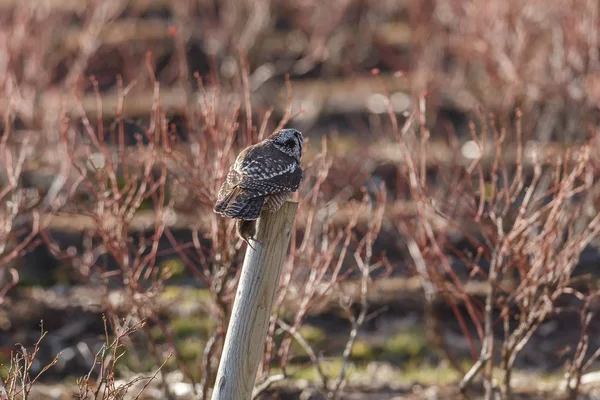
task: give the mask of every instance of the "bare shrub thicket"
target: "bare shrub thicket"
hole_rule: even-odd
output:
[[[360,33],[348,29],[334,42],[334,27],[343,25],[344,13],[322,13],[316,2],[295,3],[253,2],[220,2],[220,12],[200,13],[211,21],[190,22],[189,17],[195,6],[178,1],[167,6],[174,18],[164,29],[140,29],[157,21],[136,20],[147,7],[160,9],[162,2],[90,2],[80,8],[67,4],[55,9],[31,3],[15,4],[3,15],[0,39],[5,58],[0,61],[1,112],[4,123],[0,144],[0,205],[0,239],[1,297],[19,281],[17,262],[25,251],[40,243],[47,247],[76,282],[104,289],[100,306],[106,314],[106,338],[100,345],[89,373],[78,381],[81,396],[100,398],[117,396],[138,380],[118,385],[119,361],[127,354],[141,359],[150,353],[156,373],[149,378],[160,380],[169,392],[163,367],[170,356],[199,395],[206,399],[214,379],[245,247],[234,236],[232,221],[214,216],[212,205],[227,168],[240,149],[288,123],[292,115],[290,86],[284,115],[276,125],[272,120],[274,96],[263,109],[254,109],[255,98],[251,95],[262,83],[289,70],[302,75],[325,63],[331,74],[338,66],[337,48]],[[272,320],[257,395],[274,382],[291,376],[286,366],[296,355],[290,347],[291,340],[299,341],[319,372],[323,391],[335,398],[342,390],[350,353],[358,332],[368,316],[366,300],[370,274],[382,264],[372,253],[386,202],[385,190],[365,195],[364,200],[350,206],[353,214],[366,213],[371,216],[368,226],[359,226],[353,217],[341,225],[335,221],[337,207],[321,194],[332,160],[323,141],[321,154],[306,156],[306,178],[297,198],[300,202],[295,233]],[[164,256],[181,258],[192,283],[210,288],[211,301],[206,311],[215,327],[196,367],[183,360],[175,338],[156,305],[173,272],[159,263]],[[311,306],[337,295],[351,323],[342,372],[332,378],[323,372],[319,350],[309,347],[299,332]],[[287,41],[276,35],[273,49],[263,40],[274,28],[273,10],[292,13],[295,27],[309,33],[300,35],[301,52],[285,50]],[[207,80],[189,73],[196,67],[188,63],[185,40],[195,43],[200,34],[216,39],[202,44],[204,53],[223,63]],[[262,74],[250,74],[245,56],[240,64],[237,44],[249,52],[255,47],[281,53],[284,64],[266,64]],[[351,274],[359,274],[361,306],[357,315],[338,283]],[[60,238],[61,224],[46,229],[54,216],[71,231],[80,230],[81,245],[66,245]],[[172,47],[156,45],[144,61],[144,53],[125,41],[172,41]],[[171,228],[176,225],[191,228],[191,241],[183,243]],[[152,341],[151,327],[159,327],[167,344],[159,346]],[[21,179],[23,171],[32,172],[34,189],[26,191]],[[195,220],[182,223],[177,207],[188,207]],[[184,126],[171,125],[170,113],[174,111],[183,116]],[[354,9],[354,2],[338,2],[344,10]],[[160,71],[154,69],[160,58],[169,60]],[[376,27],[369,22],[360,31],[369,33]],[[128,112],[140,117],[140,121],[125,120]],[[22,371],[13,368],[10,376],[17,378]],[[131,137],[130,126],[135,125],[138,133]],[[385,15],[384,10],[372,9],[377,16]],[[279,365],[281,373],[272,373],[272,367]],[[309,144],[318,150],[319,142]]]
[[[116,385],[116,367],[124,351],[143,358],[148,351],[158,371],[152,376],[161,379],[167,392],[169,387],[161,368],[172,353],[178,367],[201,397],[206,399],[213,383],[239,274],[244,248],[233,232],[233,221],[219,217],[211,211],[218,189],[239,149],[271,133],[268,109],[258,127],[253,122],[246,77],[241,78],[239,87],[226,90],[209,79],[207,85],[198,77],[198,104],[189,107],[189,135],[183,144],[162,110],[159,83],[155,82],[154,100],[148,124],[139,124],[134,144],[127,144],[121,106],[134,86],[118,84],[119,105],[114,123],[109,125],[104,122],[102,97],[92,76],[92,83],[97,95],[97,114],[88,116],[80,103],[75,114],[61,113],[58,149],[70,163],[62,192],[67,198],[55,213],[83,228],[83,248],[62,247],[51,232],[41,232],[44,242],[56,257],[70,264],[77,279],[104,287],[103,305],[107,318],[107,337],[87,375],[78,382],[83,395],[99,398],[116,395],[133,386],[141,377],[123,385]],[[276,381],[290,377],[285,366],[296,354],[290,350],[290,340],[298,341],[319,372],[323,391],[335,399],[342,389],[351,351],[359,330],[367,317],[367,294],[371,272],[382,266],[373,254],[373,245],[381,226],[386,199],[384,187],[376,194],[365,194],[363,201],[351,207],[352,218],[341,228],[332,221],[337,213],[334,203],[327,208],[321,190],[332,162],[324,140],[321,152],[306,161],[306,176],[298,196],[300,203],[296,229],[271,324],[262,374],[255,395],[259,394]],[[158,257],[165,254],[164,242],[170,247],[169,253],[181,259],[195,282],[210,289],[211,303],[207,310],[216,327],[205,346],[197,371],[183,359],[169,327],[164,323],[157,307],[158,299],[172,271],[158,263]],[[312,304],[331,298],[337,296],[351,323],[349,338],[343,354],[344,366],[337,376],[331,378],[323,370],[318,350],[311,348],[298,332]],[[191,243],[181,243],[170,228],[178,220],[173,203],[183,197],[192,198],[195,220],[185,224],[193,230]],[[339,282],[353,272],[361,276],[361,305],[358,315],[351,308],[350,298],[339,290]],[[153,344],[150,325],[159,327],[167,341],[167,348]],[[358,215],[372,215],[366,227],[357,227]],[[282,373],[270,374],[270,366],[279,363]],[[147,219],[139,218],[148,207],[152,210]],[[279,125],[283,126],[291,114],[291,108]]]
[[[328,398],[337,399],[345,381],[351,353],[359,331],[371,314],[367,299],[372,273],[385,267],[384,260],[373,254],[373,246],[382,226],[387,201],[385,188],[381,187],[374,193],[364,192],[362,201],[350,204],[350,210],[352,216],[345,227],[336,227],[331,220],[333,215],[325,209],[319,209],[317,199],[321,182],[317,182],[307,197],[310,202],[303,239],[298,246],[292,249],[292,258],[281,284],[282,288],[275,307],[276,313],[287,300],[288,304],[298,304],[297,308],[287,310],[292,312],[289,322],[280,317],[272,321],[272,328],[279,329],[284,332],[284,338],[277,354],[280,360],[284,375],[291,356],[290,345],[292,340],[296,340],[309,357],[320,380],[320,389]],[[342,365],[338,374],[334,377],[325,372],[317,349],[313,349],[301,335],[299,329],[304,319],[311,307],[330,299],[336,299],[340,308],[350,323],[350,332],[342,354]],[[353,296],[341,289],[340,283],[351,274],[358,277],[358,296]],[[358,216],[364,216],[368,222],[364,227],[357,227]],[[272,339],[268,343],[266,362],[273,353]],[[325,179],[320,173],[317,179]],[[347,257],[354,261],[347,262]]]
[[[28,399],[31,393],[33,386],[46,371],[59,361],[60,354],[56,355],[52,361],[46,365],[36,374],[32,374],[32,369],[36,356],[40,349],[40,344],[47,332],[44,331],[42,326],[40,338],[33,346],[30,352],[23,344],[17,344],[19,349],[11,353],[10,365],[8,367],[6,382],[0,381],[0,398],[5,399],[10,399],[19,398]]]
[[[427,89],[431,94],[429,103],[432,110],[439,107],[444,101],[442,92],[454,94],[456,102],[467,111],[477,104],[485,104],[487,110],[495,113],[500,123],[506,126],[511,125],[511,116],[516,106],[528,117],[522,120],[524,138],[545,141],[557,140],[572,142],[584,139],[588,124],[598,122],[597,106],[599,98],[597,69],[599,60],[597,27],[599,23],[598,4],[590,1],[558,1],[550,3],[534,0],[493,2],[437,0],[430,3],[432,7],[423,7],[420,1],[411,2],[409,9],[412,36],[411,61],[413,68],[407,73],[415,94]]]
[[[73,246],[62,248],[51,232],[42,232],[45,243],[56,257],[70,264],[76,279],[104,288],[103,305],[108,321],[106,341],[101,347],[88,375],[80,380],[80,387],[87,396],[93,393],[96,399],[121,393],[126,388],[115,386],[115,367],[124,350],[141,357],[152,356],[158,369],[169,356],[158,351],[150,339],[148,320],[165,329],[165,337],[170,338],[157,313],[156,300],[172,271],[167,268],[160,268],[157,262],[160,242],[171,214],[172,202],[167,197],[167,180],[166,147],[168,143],[166,119],[160,108],[158,83],[155,84],[155,94],[148,124],[135,137],[136,144],[127,145],[122,110],[123,100],[134,85],[124,87],[119,80],[118,88],[119,104],[114,125],[105,126],[102,117],[102,99],[93,76],[92,82],[97,94],[97,115],[88,117],[80,104],[76,114],[63,113],[60,117],[60,141],[57,145],[68,161],[68,200],[57,214],[70,219],[74,226],[81,226],[83,248],[78,249]],[[146,222],[148,228],[141,230],[132,222],[143,207],[154,210]],[[139,354],[132,337],[145,337],[143,352]],[[181,358],[171,338],[170,349],[176,359]],[[184,363],[180,362],[182,370],[190,377]],[[120,288],[115,299],[113,288]],[[115,337],[109,340],[109,333]]]
[[[20,186],[20,179],[27,152],[27,139],[19,146],[13,146],[9,144],[10,130],[10,125],[7,120],[3,136],[0,140],[0,184],[0,287],[0,304],[4,303],[4,298],[9,290],[18,283],[19,277],[18,270],[15,266],[16,261],[31,247],[40,227],[40,214],[35,207],[36,199]]]
[[[504,398],[511,398],[511,375],[519,353],[544,321],[558,313],[565,298],[584,299],[586,290],[574,286],[572,274],[581,254],[600,233],[600,217],[596,209],[598,172],[595,151],[597,144],[596,139],[567,150],[559,158],[547,157],[534,146],[525,146],[521,131],[521,113],[517,109],[514,129],[497,127],[494,117],[479,111],[477,121],[470,124],[472,139],[462,146],[454,139],[455,151],[466,155],[470,160],[465,166],[457,161],[452,168],[442,168],[428,153],[429,133],[423,112],[413,113],[402,127],[397,125],[394,115],[390,113],[402,156],[401,170],[407,181],[409,195],[416,205],[418,220],[413,223],[401,223],[399,228],[408,241],[409,249],[422,280],[428,302],[434,302],[440,296],[450,303],[469,342],[476,361],[460,384],[464,390],[477,375],[482,375],[488,399],[498,387]],[[475,282],[484,282],[487,288],[484,302],[470,295],[467,286]],[[447,235],[448,229],[460,232],[469,244],[468,249],[457,247]],[[505,163],[504,150],[508,141],[517,145],[516,164]],[[587,305],[582,311],[583,330],[581,346],[585,347],[588,339],[585,332],[590,316]],[[470,335],[469,324],[474,326],[481,349],[475,354],[475,341]],[[447,229],[435,228],[440,215],[447,221]],[[504,374],[500,384],[495,383],[494,373],[498,369]],[[584,365],[580,359],[571,370],[572,374]],[[585,358],[586,350],[577,349],[577,357]],[[586,361],[588,368],[597,355]],[[435,182],[427,173],[435,171]],[[419,101],[424,106],[425,97]]]
[[[596,290],[588,294],[573,293],[582,299],[583,305],[580,310],[580,334],[578,343],[572,358],[567,363],[564,383],[569,399],[573,400],[579,397],[583,379],[600,357],[600,347],[595,349],[591,345],[592,334],[590,331],[590,326],[593,318],[597,316],[597,303],[600,292]]]

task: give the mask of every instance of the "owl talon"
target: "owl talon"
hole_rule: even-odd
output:
[[[250,240],[252,240],[257,243],[262,244],[262,241],[259,240],[254,238],[248,238],[248,239],[244,241],[248,244],[247,245],[255,251],[256,251],[256,248],[250,244]]]

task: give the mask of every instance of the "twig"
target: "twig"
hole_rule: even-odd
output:
[[[329,383],[329,379],[325,373],[323,369],[319,358],[316,354],[311,346],[298,331],[284,321],[278,318],[277,321],[277,325],[284,331],[290,334],[294,338],[307,354],[321,381],[322,387],[327,390]]]
[[[275,374],[277,375],[272,375],[268,377],[265,381],[255,387],[252,394],[252,399],[256,399],[261,394],[267,390],[275,383],[285,379],[285,375],[283,374]]]

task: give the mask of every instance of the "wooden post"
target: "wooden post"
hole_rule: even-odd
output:
[[[292,227],[298,206],[297,202],[287,201],[276,213],[264,212],[259,217],[256,236],[260,243],[250,241],[255,249],[247,248],[240,279],[224,344],[223,350],[211,400],[251,400],[257,372],[263,353],[264,345],[274,297],[277,288],[282,267],[289,244]]]

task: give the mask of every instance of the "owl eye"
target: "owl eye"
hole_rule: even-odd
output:
[[[289,139],[285,141],[284,145],[288,147],[294,147],[295,145],[295,140],[293,139]]]

